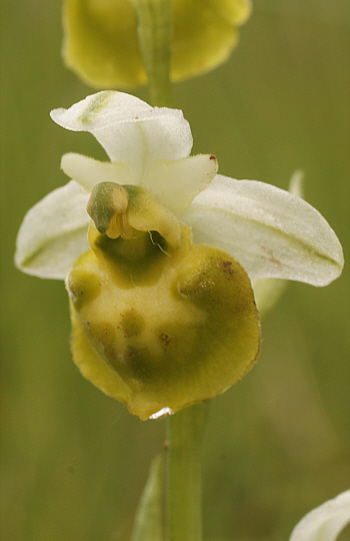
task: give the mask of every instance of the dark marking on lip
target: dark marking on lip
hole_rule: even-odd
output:
[[[165,333],[161,333],[159,336],[160,339],[162,343],[166,346],[168,346],[170,342],[170,340],[169,336]]]
[[[232,268],[232,262],[230,261],[223,261],[222,264],[223,271],[227,274],[232,275],[234,274],[234,270]]]

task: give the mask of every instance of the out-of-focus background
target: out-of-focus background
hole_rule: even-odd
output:
[[[63,152],[74,151],[104,159],[103,152],[90,135],[66,132],[49,120],[50,108],[68,106],[93,92],[61,64],[61,1],[23,0],[19,3],[5,0],[2,4],[2,213],[1,234],[2,256],[1,311],[2,355],[2,538],[14,541],[128,541],[134,513],[153,455],[162,448],[165,435],[165,420],[142,422],[128,413],[124,406],[106,397],[81,377],[70,358],[68,341],[70,330],[67,297],[62,282],[41,280],[21,274],[12,265],[16,234],[25,212],[44,195],[68,181],[58,167]],[[276,309],[262,322],[262,354],[258,365],[243,381],[212,402],[204,466],[204,520],[206,541],[286,541],[295,523],[310,509],[346,489],[349,483],[349,284],[347,267],[339,280],[323,290],[292,282]],[[175,86],[176,106],[182,108],[192,127],[196,152],[217,154],[221,173],[238,178],[259,179],[286,189],[294,169],[304,169],[306,177],[305,197],[322,212],[335,229],[349,258],[349,4],[341,0],[255,0],[253,16],[242,29],[240,44],[227,64],[206,75]],[[147,99],[145,88],[136,93]]]

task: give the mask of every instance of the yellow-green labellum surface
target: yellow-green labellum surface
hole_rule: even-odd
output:
[[[237,382],[252,366],[258,357],[260,338],[259,322],[250,281],[244,269],[225,252],[214,247],[193,244],[191,230],[179,221],[179,241],[173,246],[157,231],[134,231],[128,238],[109,238],[106,233],[100,233],[92,221],[89,236],[91,249],[77,259],[65,283],[70,294],[73,329],[71,346],[74,360],[84,376],[107,394],[123,402],[133,414],[145,420],[165,407],[175,412],[187,406],[215,397]]]

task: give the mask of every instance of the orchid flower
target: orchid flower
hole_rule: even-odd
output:
[[[297,525],[294,529],[289,541],[335,541],[341,532],[350,521],[350,490],[347,490],[331,500],[324,503],[307,514]]]
[[[148,82],[143,63],[137,31],[137,18],[134,4],[139,3],[134,0],[96,0],[87,2],[87,0],[65,0],[64,9],[64,23],[65,35],[63,54],[66,64],[76,72],[84,81],[95,87],[125,87],[136,86]],[[171,63],[170,74],[173,82],[206,72],[225,61],[238,41],[238,27],[245,23],[251,12],[251,0],[167,0],[170,6],[172,23],[171,48]],[[148,0],[142,4],[149,4],[152,9],[159,4],[161,0]]]
[[[72,180],[47,196],[27,213],[19,231],[15,259],[17,267],[29,274],[45,278],[64,279],[70,296],[73,327],[72,351],[75,360],[84,375],[104,391],[125,403],[131,411],[146,419],[160,411],[174,412],[188,405],[216,396],[237,381],[252,367],[259,353],[259,324],[250,283],[268,278],[302,281],[317,286],[327,285],[341,274],[343,263],[342,248],[334,232],[319,212],[299,197],[262,182],[229,178],[217,174],[217,161],[213,155],[190,156],[192,140],[190,127],[180,110],[152,107],[135,97],[119,92],[105,91],[89,96],[68,109],[53,109],[51,116],[55,122],[66,129],[91,132],[105,150],[111,161],[102,162],[81,155],[69,153],[63,156],[61,167]],[[164,382],[167,378],[172,380],[170,392],[164,390]],[[116,323],[116,305],[123,307]]]
[[[52,110],[51,117],[58,125],[73,131],[84,131],[92,133],[105,150],[111,161],[102,162],[81,155],[70,153],[63,156],[61,164],[63,171],[74,180],[52,192],[30,210],[23,221],[17,241],[16,264],[24,272],[43,278],[64,279],[72,262],[88,247],[87,230],[90,219],[86,207],[92,188],[101,181],[108,181],[141,186],[148,189],[165,205],[192,228],[195,240],[221,247],[241,263],[252,281],[259,278],[279,278],[304,282],[317,286],[326,286],[341,274],[344,261],[341,245],[334,232],[321,214],[305,201],[285,191],[265,183],[249,180],[237,180],[217,174],[217,161],[213,155],[189,156],[193,142],[189,124],[180,110],[152,107],[135,97],[121,92],[106,91],[91,95],[69,108]]]

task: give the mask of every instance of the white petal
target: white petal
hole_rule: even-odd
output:
[[[350,490],[342,493],[333,499],[328,501],[310,512],[300,521],[294,529],[289,541],[335,541],[337,537],[343,529],[350,521]]]
[[[189,156],[192,146],[192,136],[188,122],[184,119],[182,111],[173,109],[152,107],[135,97],[124,93],[113,91],[104,91],[89,96],[68,109],[56,109],[51,112],[51,116],[54,121],[66,129],[91,132],[104,148],[112,161],[129,163],[134,169],[139,184],[144,170],[151,162],[159,160],[176,160]]]
[[[219,246],[228,252],[239,261],[248,273],[251,279],[262,278],[281,278],[305,282],[319,286],[327,285],[340,275],[344,260],[341,246],[337,237],[325,219],[310,205],[303,200],[285,191],[261,182],[245,180],[239,181],[218,175],[207,189],[199,194],[181,217],[187,223],[192,227],[195,241]]]
[[[87,239],[87,232],[89,217],[85,209],[89,195],[82,192],[81,188],[74,180],[62,187],[53,191],[28,211],[22,223],[18,234],[16,246],[15,263],[18,268],[24,272],[44,278],[64,279],[70,266],[77,257],[89,247]]]
[[[175,214],[179,214],[185,210],[191,202],[195,196],[208,186],[215,176],[218,168],[217,160],[214,155],[198,155],[174,161],[162,161],[153,163],[148,169],[142,185],[149,189],[165,205]]]
[[[66,174],[80,184],[87,192],[91,192],[95,185],[102,182],[115,182],[124,185],[136,184],[131,167],[128,164],[120,162],[102,162],[86,156],[74,153],[68,153],[62,156],[61,167]]]

